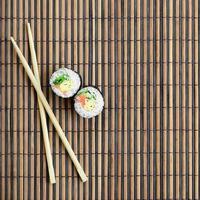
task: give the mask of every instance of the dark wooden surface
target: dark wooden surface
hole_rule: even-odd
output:
[[[122,1],[106,0],[70,0],[66,1],[38,0],[0,0],[0,73],[1,81],[0,155],[0,199],[131,199],[200,199],[199,158],[200,139],[199,132],[199,86],[200,82],[199,57],[199,28],[198,19],[200,10],[198,0],[126,0]],[[68,138],[89,179],[84,185],[77,176],[76,171],[54,129],[52,125],[48,120],[49,133],[57,182],[53,186],[49,183],[36,94],[21,65],[12,47],[9,37],[13,35],[31,66],[25,23],[31,22],[42,82],[42,89]],[[74,112],[72,100],[63,100],[54,95],[49,85],[49,78],[54,70],[64,66],[68,66],[81,74],[83,81],[83,85],[95,85],[101,90],[105,98],[105,108],[102,114],[92,120],[85,120],[81,118]]]

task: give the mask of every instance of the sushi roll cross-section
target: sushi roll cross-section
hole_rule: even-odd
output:
[[[50,79],[50,83],[51,87],[55,94],[56,94],[61,97],[66,98],[67,98],[71,97],[75,95],[79,89],[81,85],[81,78],[79,74],[72,70],[67,68],[61,68],[59,69],[53,73]]]
[[[104,100],[102,95],[100,91],[94,87],[90,86],[83,88],[79,91],[75,97],[75,102],[74,106],[77,113],[81,116],[85,118],[90,118],[95,116],[101,113],[103,109],[104,104]]]

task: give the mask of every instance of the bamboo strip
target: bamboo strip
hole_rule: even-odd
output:
[[[13,154],[16,154],[17,152],[17,145],[19,138],[16,133],[15,135],[13,131],[14,130],[16,130],[18,125],[17,121],[18,119],[17,114],[18,114],[17,110],[13,110],[13,114],[12,119],[13,125],[12,130],[13,134],[12,138],[13,142],[13,147],[11,148],[12,152],[12,156],[13,156],[12,163],[13,163],[12,165],[14,170],[13,171],[13,176],[17,176],[18,171],[17,170],[17,164],[19,157]],[[12,88],[11,93],[12,97],[17,96],[17,92],[16,90],[16,94],[13,89],[13,85],[17,85],[17,70],[16,65],[11,72],[11,77],[13,77],[12,82],[11,80],[12,86]],[[17,195],[17,183],[18,179],[14,177],[12,191],[12,198],[16,197]],[[17,26],[16,19],[12,21],[12,33],[13,35],[17,35]],[[14,0],[13,5],[12,16],[15,18],[17,18],[17,5],[15,1]],[[16,104],[17,106],[17,98],[15,99],[16,98],[12,98],[12,106],[13,108]],[[16,57],[12,59],[12,61],[13,63],[17,63],[17,61]],[[14,65],[16,64],[12,64]]]
[[[0,174],[1,176],[5,176],[5,139],[6,132],[2,132],[1,139],[1,153],[3,154],[1,157],[1,162],[2,164]],[[3,199],[5,198],[5,179],[2,178],[0,181],[1,187],[0,186],[1,195],[0,193],[0,198]],[[2,111],[0,112],[1,116],[1,129],[2,131],[5,130],[5,111]],[[5,62],[5,43],[2,43],[0,48],[1,48],[1,60],[4,64]],[[5,34],[6,24],[5,20],[2,20],[1,25],[1,36],[4,37],[5,37]],[[5,17],[6,13],[5,6],[5,1],[1,1],[1,17]],[[5,72],[4,68],[1,68],[1,75],[0,80],[1,78],[1,84],[5,83]],[[5,107],[5,96],[4,98],[2,94],[1,99],[1,106],[4,107]],[[4,90],[2,87],[2,93],[7,94],[5,93],[6,87]]]
[[[11,175],[11,167],[12,169],[11,162],[11,154],[7,154],[11,152],[11,141],[12,133],[11,126],[12,119],[11,110],[7,110],[6,112],[5,110],[5,122],[6,120],[5,130],[10,131],[10,133],[9,134],[5,134],[5,143],[8,145],[5,145],[5,155],[6,153],[5,160],[5,177],[10,177]],[[6,9],[5,16],[6,17],[8,18],[5,30],[6,34],[10,35],[11,33],[11,27],[12,23],[11,18],[11,12],[12,12],[11,8],[11,4],[12,4],[11,0],[6,1],[7,5],[5,8]],[[12,185],[8,178],[6,178],[5,181],[5,198],[11,199],[12,197],[11,193],[12,189]],[[11,99],[11,89],[10,87],[6,87],[5,96],[5,106],[7,106],[11,107],[11,103],[13,99]],[[9,69],[5,71],[5,80],[6,82],[11,79],[11,69]],[[7,67],[9,60],[11,63],[11,53],[5,53],[5,63]],[[10,46],[6,41],[5,45],[5,49],[3,49],[7,52],[11,52]]]

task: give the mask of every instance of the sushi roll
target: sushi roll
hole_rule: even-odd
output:
[[[59,96],[64,98],[68,98],[74,96],[77,92],[79,89],[81,85],[81,78],[79,74],[72,70],[67,68],[61,68],[59,69],[53,73],[50,79],[50,84],[52,89],[55,94]]]
[[[74,106],[77,113],[81,116],[85,118],[91,118],[101,113],[103,109],[104,104],[104,100],[102,95],[100,91],[94,87],[90,86],[83,88],[76,94],[74,101],[75,101]]]

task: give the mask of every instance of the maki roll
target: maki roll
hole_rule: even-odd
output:
[[[66,68],[61,68],[59,69],[53,73],[50,79],[50,84],[52,89],[54,93],[61,97],[66,98],[67,98],[71,97],[75,95],[79,89],[81,85],[81,78],[79,74],[70,69]]]
[[[100,91],[94,87],[90,86],[83,88],[79,91],[75,97],[75,102],[74,106],[77,113],[81,116],[85,118],[90,118],[95,116],[102,112],[104,104],[104,100],[102,95]]]

